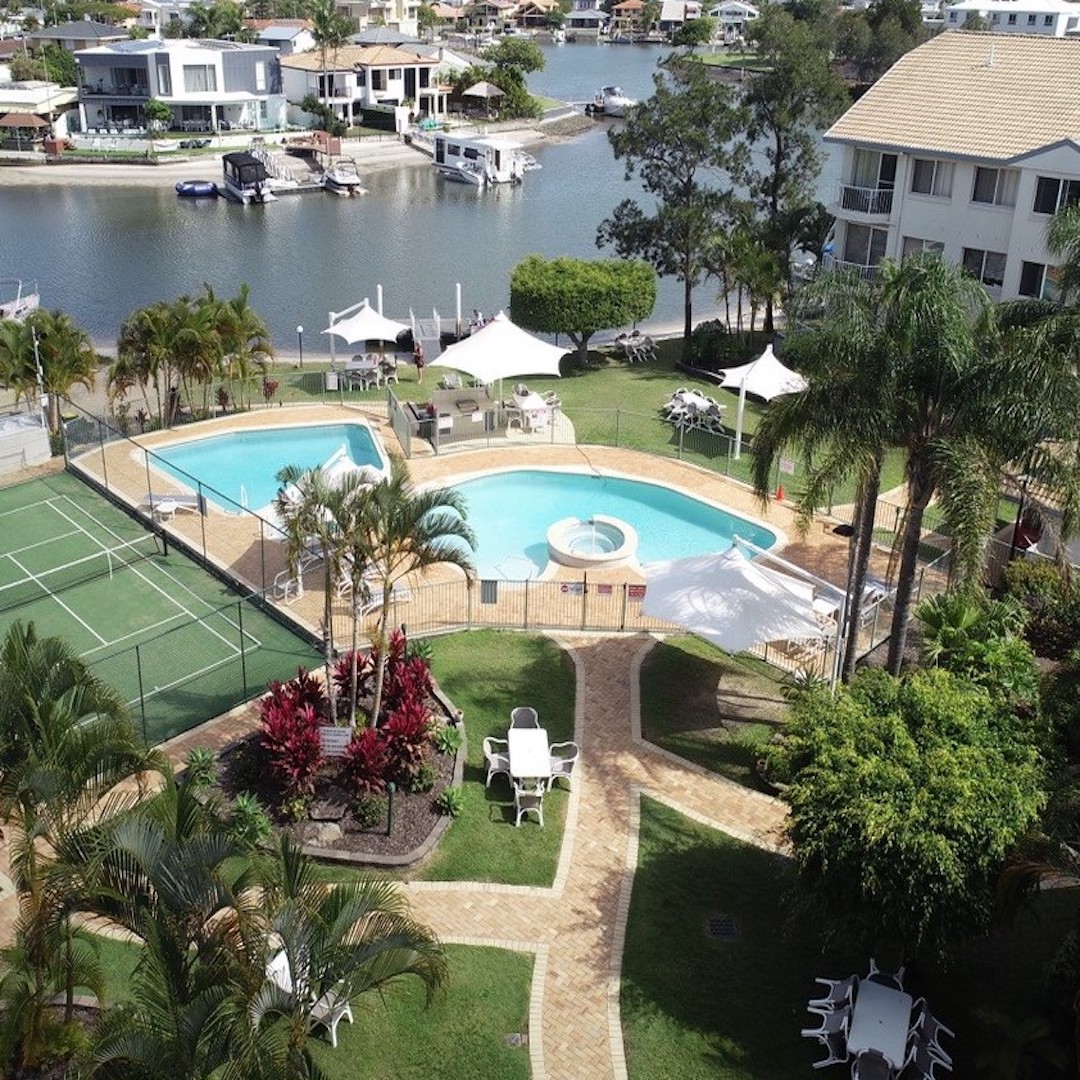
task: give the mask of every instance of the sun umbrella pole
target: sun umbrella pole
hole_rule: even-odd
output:
[[[459,282],[455,284],[455,338],[460,339],[462,331],[462,301],[461,284]]]
[[[377,300],[376,303],[376,309],[379,315],[383,315],[383,289],[380,282],[376,287]]]
[[[743,430],[744,414],[746,394],[745,378],[740,386],[736,423],[734,457],[737,461],[741,456],[741,447]]]

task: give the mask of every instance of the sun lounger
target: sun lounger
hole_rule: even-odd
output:
[[[153,515],[160,520],[173,518],[177,512],[199,513],[205,516],[207,512],[205,496],[192,494],[154,493],[149,491],[140,502],[140,507],[148,507]]]

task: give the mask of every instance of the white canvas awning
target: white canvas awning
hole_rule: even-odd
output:
[[[408,325],[391,320],[378,312],[365,300],[354,314],[345,319],[334,322],[322,333],[334,335],[343,339],[347,344],[353,344],[363,341],[396,341],[399,335],[412,328]]]
[[[568,350],[545,342],[513,324],[504,313],[500,313],[466,338],[448,347],[432,362],[432,366],[440,366],[463,372],[482,383],[490,384],[499,379],[536,375],[560,376],[559,363]]]
[[[723,378],[720,385],[727,388],[738,388],[739,394],[736,427],[735,457],[740,457],[746,394],[750,393],[767,401],[782,395],[801,392],[809,388],[806,380],[796,372],[788,368],[776,357],[770,343],[759,357],[747,364],[723,370]]]
[[[645,564],[644,568],[647,584],[642,613],[672,622],[734,654],[758,644],[781,640],[801,640],[831,637],[836,630],[820,624],[813,611],[813,584],[751,562],[735,544],[725,552]]]

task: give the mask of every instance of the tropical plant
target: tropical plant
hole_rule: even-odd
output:
[[[286,800],[307,799],[313,794],[316,777],[323,763],[319,730],[325,716],[327,700],[320,685],[301,668],[296,679],[286,684],[274,682],[260,706],[260,740],[269,757],[271,768],[280,784]]]
[[[123,322],[117,344],[117,355],[108,372],[108,384],[112,397],[124,396],[133,386],[138,386],[150,412],[148,388],[153,386],[159,422],[164,427],[170,426],[174,418],[171,407],[167,415],[165,403],[176,400],[173,392],[177,375],[172,346],[177,329],[174,307],[164,302],[158,302],[134,312]]]
[[[365,727],[356,731],[344,754],[343,775],[349,785],[357,794],[365,796],[382,794],[385,789],[389,770],[389,759],[387,743],[382,730],[372,727]]]
[[[329,107],[331,80],[327,78],[328,66],[328,54],[332,53],[336,59],[337,50],[343,46],[349,37],[357,28],[356,23],[341,12],[333,0],[313,0],[310,15],[313,36],[320,52],[321,96],[325,105]]]

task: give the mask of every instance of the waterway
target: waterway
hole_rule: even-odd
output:
[[[345,200],[319,194],[285,197],[270,206],[243,208],[224,201],[177,199],[171,186],[0,187],[0,275],[37,281],[43,304],[65,310],[99,342],[113,341],[124,318],[140,306],[199,290],[204,282],[226,297],[247,281],[252,305],[265,319],[278,346],[295,347],[297,325],[306,326],[304,347],[320,351],[329,311],[342,310],[383,286],[386,314],[453,317],[455,281],[462,283],[464,308],[492,312],[507,306],[510,270],[526,254],[597,258],[596,229],[622,198],[642,196],[637,180],[625,181],[622,163],[614,161],[607,138],[608,121],[598,121],[592,131],[534,148],[542,169],[526,174],[524,185],[482,191],[440,180],[424,161],[367,176],[367,196]],[[528,78],[532,92],[562,100],[589,101],[601,84],[620,84],[629,96],[648,97],[657,60],[666,51],[654,47],[569,44],[544,47],[546,68]],[[681,325],[681,287],[672,280],[661,280],[651,326]],[[715,286],[699,288],[694,303],[702,311],[715,305]]]

